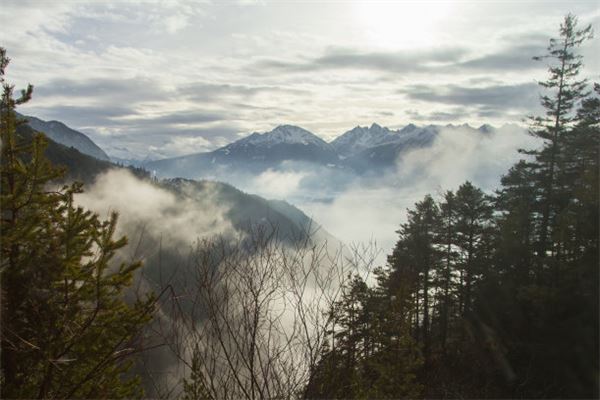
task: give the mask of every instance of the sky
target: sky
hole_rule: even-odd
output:
[[[592,24],[597,36],[580,50],[585,58],[584,75],[597,81],[599,68],[600,1],[400,1],[326,1],[139,1],[107,0],[97,1],[3,0],[0,9],[0,46],[5,47],[12,60],[6,75],[19,88],[30,82],[34,85],[34,99],[19,111],[47,120],[55,119],[87,134],[113,158],[160,158],[212,150],[255,131],[266,132],[281,124],[300,125],[328,141],[357,125],[376,123],[396,129],[412,122],[418,125],[460,123],[500,125],[520,122],[529,114],[540,113],[537,82],[546,78],[546,64],[531,60],[532,56],[544,54],[549,38],[557,35],[559,23],[569,11],[579,16],[580,26]]]

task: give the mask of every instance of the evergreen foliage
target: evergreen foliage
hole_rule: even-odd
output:
[[[191,373],[189,378],[183,380],[183,389],[182,400],[208,400],[212,399],[209,392],[206,387],[207,383],[202,370],[202,365],[200,352],[198,348],[195,348],[192,356]]]
[[[1,174],[1,270],[1,337],[2,351],[1,358],[2,398],[127,398],[141,395],[138,378],[126,375],[131,365],[131,356],[141,348],[139,332],[152,315],[154,301],[151,297],[131,304],[124,300],[124,291],[132,282],[134,271],[140,267],[139,263],[115,265],[112,261],[116,251],[126,245],[126,238],[114,239],[117,217],[114,212],[107,221],[100,220],[98,216],[73,204],[73,196],[83,190],[79,183],[54,190],[52,182],[64,172],[52,166],[45,157],[46,139],[41,133],[26,141],[16,133],[17,127],[24,122],[16,118],[15,107],[31,99],[32,89],[31,85],[17,98],[13,98],[13,87],[4,81],[4,73],[9,61],[4,49],[0,49],[0,78],[3,89],[0,112],[2,151]]]
[[[547,115],[533,118],[531,133],[542,139],[541,148],[523,151],[528,157],[514,165],[502,179],[500,189],[490,197],[467,181],[455,192],[447,191],[438,202],[428,195],[407,212],[407,221],[398,230],[399,238],[385,269],[379,269],[376,287],[370,288],[357,278],[353,280],[342,302],[331,311],[337,324],[332,334],[332,342],[323,352],[322,361],[309,384],[310,397],[353,398],[402,398],[423,396],[427,398],[598,398],[599,355],[599,275],[599,213],[600,85],[595,84],[591,93],[585,80],[577,80],[583,63],[575,49],[592,35],[590,26],[578,31],[575,16],[567,15],[560,27],[560,39],[551,39],[547,55],[535,58],[549,61],[549,79],[540,85],[546,90],[541,100]]]
[[[575,50],[592,35],[591,28],[577,29],[577,19],[569,13],[561,24],[558,39],[551,39],[546,55],[534,59],[549,61],[549,78],[540,84],[545,91],[540,100],[546,114],[532,118],[530,133],[543,141],[540,148],[521,151],[526,156],[508,171],[494,195],[488,195],[468,181],[454,191],[446,191],[437,201],[429,194],[407,211],[407,220],[398,228],[398,240],[384,267],[375,270],[376,284],[371,287],[358,275],[350,275],[323,318],[318,307],[315,319],[324,332],[311,348],[308,373],[294,380],[293,390],[279,390],[279,397],[336,398],[599,398],[599,335],[600,86],[577,78],[584,61]],[[51,185],[63,174],[45,158],[46,138],[23,129],[14,109],[32,97],[31,85],[17,99],[3,77],[9,60],[0,47],[0,80],[3,90],[0,114],[2,149],[1,172],[1,381],[3,398],[119,398],[141,396],[138,379],[129,373],[132,355],[143,347],[140,330],[150,320],[155,302],[153,298],[126,302],[123,295],[140,263],[114,265],[114,252],[126,245],[126,238],[114,239],[117,214],[104,221],[92,213],[74,205],[73,197],[83,189],[78,183],[54,191]],[[271,330],[280,320],[267,318],[272,299],[259,301],[265,293],[276,294],[284,274],[276,275],[271,263],[276,253],[267,250],[264,264],[252,270],[247,258],[230,258],[230,274],[248,286],[233,285],[232,297],[208,296],[206,315],[213,314],[213,331],[195,331],[203,341],[211,333],[220,350],[212,353],[198,346],[193,349],[189,376],[182,381],[183,399],[214,399],[216,393],[245,393],[248,398],[263,398],[275,381],[293,377],[293,358],[276,357],[292,347],[259,345],[272,345]],[[226,380],[212,379],[222,370],[211,368],[227,354],[230,369]],[[238,381],[236,392],[214,383]],[[307,318],[296,320],[293,330],[307,329]],[[210,285],[200,281],[198,296],[207,296]],[[277,379],[267,379],[272,368],[281,368]],[[290,276],[295,279],[300,265],[291,263]],[[253,293],[257,278],[264,293]],[[241,307],[240,321],[248,324],[234,325]]]
[[[416,380],[416,371],[422,364],[422,356],[409,332],[411,315],[411,310],[405,307],[403,298],[386,296],[386,292],[376,288],[371,290],[359,276],[352,276],[345,288],[342,298],[332,307],[333,325],[330,331],[330,342],[326,342],[322,350],[321,359],[314,371],[305,393],[305,398],[414,398],[420,395],[422,387]],[[379,271],[381,281],[385,280],[384,271]]]

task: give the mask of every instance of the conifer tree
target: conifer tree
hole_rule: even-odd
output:
[[[582,56],[574,52],[582,43],[592,37],[591,25],[581,30],[577,30],[577,17],[568,13],[560,27],[560,39],[550,39],[547,55],[534,57],[535,60],[551,60],[548,69],[550,76],[546,81],[540,82],[541,86],[551,92],[541,97],[541,104],[546,110],[546,115],[534,118],[531,133],[545,141],[545,146],[539,151],[526,152],[536,156],[541,198],[540,205],[541,217],[537,250],[537,255],[545,259],[547,250],[554,251],[549,245],[548,240],[551,233],[551,226],[556,213],[556,205],[558,193],[556,193],[556,174],[564,140],[573,124],[578,121],[578,115],[574,112],[580,101],[587,96],[586,88],[587,80],[576,80],[582,66]]]
[[[415,293],[415,314],[416,338],[418,342],[422,342],[426,364],[431,345],[430,329],[431,315],[431,296],[432,274],[439,262],[439,252],[435,245],[439,222],[439,209],[431,196],[427,195],[423,200],[415,204],[415,210],[408,210],[408,220],[398,232],[400,236],[399,242],[405,242],[408,254],[407,265],[402,265],[402,260],[391,268],[414,268],[417,273],[417,289]],[[399,251],[404,246],[401,244],[397,247]]]
[[[440,221],[437,241],[440,248],[440,262],[436,271],[435,286],[439,288],[439,314],[440,336],[442,353],[446,355],[446,348],[448,337],[448,333],[452,318],[451,311],[455,298],[456,264],[458,255],[456,249],[456,231],[457,205],[455,194],[451,191],[447,191],[444,195],[444,200],[439,204],[440,214]]]
[[[131,356],[140,350],[138,333],[152,315],[154,301],[151,297],[131,305],[122,298],[140,264],[117,264],[112,261],[115,252],[127,244],[126,238],[114,239],[117,215],[113,213],[107,222],[100,220],[98,216],[74,204],[74,195],[82,190],[80,183],[54,190],[52,180],[60,176],[62,171],[54,168],[44,156],[46,138],[38,133],[30,143],[17,135],[16,126],[21,123],[15,113],[15,107],[31,99],[32,87],[28,86],[19,98],[13,98],[13,87],[4,81],[5,70],[9,62],[4,49],[0,49],[0,78],[3,90],[0,108],[0,136],[2,143],[1,178],[1,291],[2,303],[0,331],[2,352],[1,357],[2,398],[121,398],[141,395],[138,379],[127,374],[131,366]]]
[[[495,207],[498,214],[496,220],[499,231],[499,239],[496,245],[497,272],[506,276],[512,276],[523,284],[529,283],[534,277],[536,273],[533,263],[535,248],[535,217],[534,213],[537,196],[533,169],[531,163],[521,160],[511,168],[501,180],[501,188],[496,192]]]
[[[456,244],[460,249],[459,269],[461,276],[462,284],[460,298],[460,307],[463,317],[467,314],[471,307],[473,287],[484,266],[487,265],[491,255],[487,252],[491,226],[492,210],[487,196],[468,181],[460,186],[456,194],[456,207],[457,219],[455,229]]]
[[[313,372],[305,394],[306,398],[414,398],[420,395],[422,387],[417,381],[417,372],[422,364],[422,358],[418,347],[410,335],[410,310],[405,308],[409,302],[398,296],[390,296],[387,291],[370,289],[360,277],[354,276],[345,288],[344,296],[335,306],[332,312],[336,325],[333,330],[334,341],[324,346],[320,361]],[[381,270],[377,272],[380,283],[387,281],[388,275]]]
[[[209,392],[206,387],[207,383],[202,368],[201,357],[199,349],[196,347],[193,351],[192,357],[191,372],[189,378],[183,380],[183,393],[182,400],[208,400],[212,399]]]

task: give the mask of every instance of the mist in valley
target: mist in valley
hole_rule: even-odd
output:
[[[5,1],[0,9],[0,84],[0,190],[0,398],[125,398],[198,399],[463,398],[600,398],[598,308],[600,96],[598,46],[600,10],[588,0],[542,2],[378,1],[323,2],[227,1]]]

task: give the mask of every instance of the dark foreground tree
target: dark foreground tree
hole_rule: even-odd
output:
[[[112,214],[108,221],[102,221],[94,214],[74,205],[73,196],[81,191],[81,185],[75,184],[58,189],[53,189],[52,180],[60,176],[61,171],[53,167],[44,156],[46,140],[40,133],[30,142],[16,135],[17,124],[24,123],[16,118],[15,107],[29,100],[33,91],[30,85],[19,98],[13,98],[13,87],[3,80],[9,60],[4,49],[0,48],[0,80],[3,88],[0,112],[2,152],[1,171],[1,302],[1,393],[3,398],[122,398],[142,395],[137,378],[126,375],[131,365],[131,355],[140,350],[138,334],[153,313],[153,298],[136,301],[132,305],[124,301],[124,291],[132,282],[134,272],[141,264],[118,264],[111,261],[115,252],[127,243],[125,238],[113,239],[118,215]]]
[[[545,145],[539,150],[525,152],[536,156],[536,168],[539,185],[539,209],[541,217],[537,242],[537,255],[543,260],[549,253],[553,256],[558,249],[553,248],[549,242],[552,234],[552,225],[563,202],[565,193],[561,189],[558,178],[558,170],[562,167],[565,141],[571,134],[572,127],[579,120],[579,114],[574,111],[587,95],[587,79],[577,79],[583,64],[583,57],[576,53],[577,48],[584,42],[592,37],[591,25],[579,30],[577,28],[577,19],[573,14],[568,14],[561,25],[559,39],[551,39],[545,56],[534,57],[535,60],[548,60],[549,77],[546,81],[540,82],[541,86],[547,89],[545,94],[541,96],[541,103],[546,111],[546,115],[533,118],[534,124],[530,132],[545,141]]]
[[[429,195],[408,212],[407,222],[401,225],[398,241],[374,289],[355,279],[336,310],[339,326],[333,341],[326,346],[310,387],[313,397],[340,398],[387,397],[466,398],[599,398],[599,303],[600,86],[596,84],[591,95],[585,81],[577,77],[583,63],[575,48],[592,35],[590,27],[578,31],[575,17],[567,15],[560,29],[560,39],[551,40],[548,54],[550,78],[542,84],[548,90],[541,100],[548,114],[537,119],[532,133],[542,139],[539,149],[523,152],[530,156],[513,166],[502,180],[502,186],[491,199],[467,181],[455,193],[447,192],[439,204]],[[392,321],[403,321],[403,330],[390,329]],[[422,351],[424,361],[422,365],[411,354]],[[411,352],[411,343],[418,346]]]

